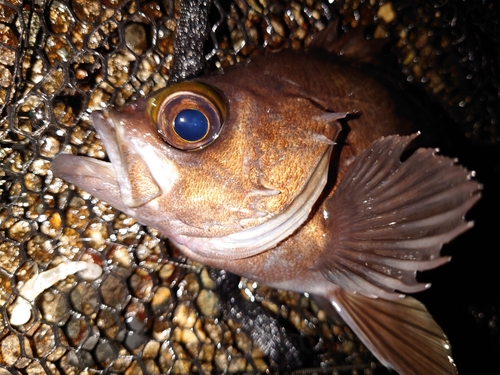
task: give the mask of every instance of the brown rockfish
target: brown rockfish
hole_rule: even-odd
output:
[[[254,58],[204,77],[172,85],[119,110],[111,109],[92,113],[93,123],[106,148],[110,162],[66,154],[58,156],[53,163],[54,173],[147,225],[157,228],[172,240],[188,257],[210,266],[221,268],[271,286],[301,293],[307,292],[336,311],[383,364],[402,374],[456,374],[447,337],[421,303],[405,294],[424,290],[431,285],[416,282],[416,272],[431,269],[448,262],[450,257],[440,257],[441,246],[472,226],[463,217],[479,198],[480,185],[456,161],[437,154],[437,149],[419,148],[402,161],[402,155],[416,137],[415,125],[400,115],[393,95],[375,78],[319,48],[327,39],[306,51],[289,50]]]

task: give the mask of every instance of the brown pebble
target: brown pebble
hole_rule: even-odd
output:
[[[151,302],[151,307],[154,314],[160,314],[168,310],[169,306],[172,302],[172,298],[170,289],[162,286],[157,289],[154,293],[153,298]]]
[[[206,316],[211,317],[216,317],[219,313],[219,300],[217,294],[210,290],[202,289],[196,299],[196,304],[201,313]]]
[[[210,277],[207,268],[204,267],[201,271],[200,273],[200,277],[203,287],[207,289],[214,289],[215,287],[215,283]]]
[[[155,359],[159,352],[160,348],[160,344],[158,341],[152,340],[145,345],[143,352],[143,358],[154,359]]]
[[[389,23],[393,21],[395,19],[396,15],[393,6],[391,2],[388,2],[382,5],[381,5],[377,13],[378,17],[385,21],[383,22]]]
[[[197,318],[196,316],[196,312],[186,304],[181,304],[175,309],[174,316],[172,320],[175,325],[182,328],[192,328],[195,323]]]

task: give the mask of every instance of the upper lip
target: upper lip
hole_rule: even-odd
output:
[[[110,153],[119,151],[119,149],[116,138],[116,129],[115,124],[108,110],[98,111],[93,112],[91,116],[92,122],[100,138],[104,145],[109,156]]]

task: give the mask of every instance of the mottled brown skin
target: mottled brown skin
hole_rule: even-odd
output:
[[[358,69],[340,61],[334,57],[318,50],[313,50],[305,53],[301,51],[284,51],[278,54],[255,58],[245,64],[245,68],[227,68],[222,75],[216,74],[199,80],[220,89],[227,98],[233,98],[237,92],[246,88],[254,94],[253,99],[259,112],[269,108],[273,110],[276,103],[273,98],[293,97],[311,98],[297,109],[297,99],[291,101],[280,111],[291,114],[288,123],[293,124],[303,118],[307,120],[309,114],[303,109],[311,106],[332,112],[346,112],[350,114],[342,123],[342,132],[332,154],[338,155],[338,163],[332,162],[330,191],[325,193],[324,198],[331,196],[355,157],[370,145],[375,139],[393,134],[409,134],[416,131],[414,125],[397,113],[393,94],[376,79],[363,73]],[[316,270],[314,263],[325,247],[325,236],[331,228],[325,227],[323,218],[324,202],[320,202],[306,223],[291,237],[280,243],[278,247],[249,258],[230,260],[207,258],[189,250],[189,257],[207,265],[227,270],[251,278],[269,285],[290,289],[290,284],[297,284],[298,288],[306,288],[305,285],[327,287],[330,283]],[[283,150],[277,142],[275,152],[280,154]],[[273,121],[271,117],[263,117],[267,121]],[[276,129],[269,125],[270,130]]]

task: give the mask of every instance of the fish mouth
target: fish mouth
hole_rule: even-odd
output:
[[[104,183],[109,183],[117,185],[115,171],[111,163],[89,157],[72,155],[73,154],[59,154],[52,162],[51,168],[56,176],[62,179],[67,180],[76,185],[80,186],[79,180],[86,180],[90,179]]]
[[[60,178],[68,181],[78,186],[98,186],[99,183],[110,183],[118,186],[115,169],[112,163],[90,157],[67,154],[60,154],[52,160],[51,168],[55,175]],[[113,134],[113,126],[107,122],[103,115],[99,112],[93,112],[92,117],[94,125],[108,152],[117,153],[118,149],[118,145]]]
[[[119,209],[125,208],[120,197],[120,190],[116,172],[114,165],[110,162],[84,156],[80,156],[69,154],[59,154],[52,162],[51,169],[56,177],[63,179],[79,187],[106,202]],[[102,113],[98,112],[93,112],[92,117],[94,125],[108,152],[115,154],[118,152],[118,145],[113,134],[114,132],[112,124],[108,123]]]
[[[92,187],[87,191],[92,192],[99,190],[99,186],[111,184],[117,186],[118,184],[115,170],[112,163],[90,157],[67,154],[60,154],[52,160],[51,168],[55,176],[70,182],[77,186]],[[95,121],[97,112],[93,112],[92,117],[97,128],[99,127],[98,133],[101,138],[106,138],[105,145],[107,150],[108,148],[117,150],[118,146],[111,135],[111,131],[104,124],[104,117],[100,115],[100,121]]]
[[[117,183],[120,190],[121,200],[127,207],[134,208],[142,206],[156,198],[162,194],[162,190],[143,158],[149,156],[144,154],[145,149],[144,145],[138,145],[137,138],[124,133],[126,132],[120,119],[123,115],[122,113],[111,109],[109,110],[93,112],[91,117],[94,126],[105,147],[112,166],[115,170]]]
[[[114,168],[111,163],[100,160],[82,156],[78,156],[70,154],[59,154],[52,162],[51,168],[55,176],[65,180],[81,188],[91,194],[108,203],[114,207],[125,212],[127,209],[120,198],[120,191]]]
[[[158,197],[162,194],[161,182],[166,186],[170,185],[163,180],[159,183],[146,163],[145,158],[154,159],[152,148],[138,143],[137,137],[131,136],[125,133],[125,126],[120,119],[122,113],[112,110],[93,112],[91,116],[94,127],[105,147],[110,163],[88,157],[62,154],[55,158],[52,164],[52,168],[56,176],[60,177],[93,194],[100,199],[125,212],[144,205]]]

